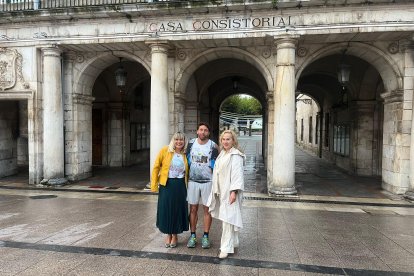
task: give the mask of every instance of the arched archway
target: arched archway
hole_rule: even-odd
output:
[[[311,152],[320,157],[321,157],[321,142],[322,138],[321,123],[320,117],[321,115],[321,111],[320,100],[317,99],[308,94],[303,94],[300,92],[298,92],[295,99],[296,103],[296,121],[295,134],[296,143],[301,147]]]
[[[68,178],[74,180],[82,179],[92,175],[92,166],[126,167],[141,161],[148,162],[149,150],[149,109],[150,87],[150,75],[147,64],[137,57],[126,52],[101,53],[83,63],[75,64],[73,72],[73,80],[74,86],[72,90],[73,104],[72,116],[73,122],[66,127],[66,139],[71,141],[66,150],[68,157],[66,162]],[[122,64],[127,73],[126,87],[121,92],[115,82],[115,71],[118,67],[120,62],[119,57],[123,57]]]
[[[234,48],[222,47],[224,48],[218,48],[206,50],[187,62],[182,68],[177,77],[177,81],[175,87],[175,91],[185,91],[188,84],[196,70],[208,63],[212,62],[216,60],[225,59],[239,60],[249,64],[265,79],[265,85],[264,89],[267,91],[273,90],[273,80],[272,76],[271,69],[266,66],[260,59],[251,53],[242,49]]]
[[[302,75],[303,71],[312,63],[324,57],[335,55],[340,56],[346,49],[346,56],[353,56],[365,61],[375,68],[381,77],[384,84],[384,91],[391,92],[402,88],[402,74],[398,66],[393,59],[392,59],[383,51],[371,45],[358,42],[352,42],[346,43],[344,42],[323,47],[305,59],[303,61],[297,71],[296,77],[297,83]]]
[[[212,129],[212,137],[218,139],[218,125],[219,107],[222,101],[231,94],[235,94],[242,93],[251,95],[259,100],[266,111],[266,100],[267,84],[265,79],[255,67],[245,61],[230,59],[219,59],[211,61],[198,68],[194,73],[189,80],[184,94],[186,110],[185,115],[185,132],[191,136],[194,132],[198,121],[205,121],[210,122]],[[237,82],[237,89],[234,89],[234,82]]]
[[[400,83],[397,67],[388,61],[385,54],[379,55],[378,50],[363,54],[354,47],[364,45],[355,43],[349,46],[344,57],[339,45],[329,47],[316,53],[302,63],[297,76],[297,92],[308,95],[312,100],[311,105],[318,103],[320,108],[317,112],[297,105],[297,111],[304,122],[298,121],[297,145],[331,162],[351,174],[374,177],[382,176],[382,150],[384,106],[380,95],[388,89],[392,91],[398,90]],[[337,75],[339,62],[345,62],[352,68],[348,83],[339,83]],[[378,189],[381,184],[377,181]],[[386,82],[382,79],[386,75]],[[348,44],[340,44],[344,47]],[[301,136],[300,131],[305,132]],[[316,137],[319,138],[316,145]]]
[[[90,96],[92,95],[92,89],[95,82],[99,75],[107,68],[114,64],[119,63],[120,59],[118,58],[123,58],[123,61],[127,61],[134,62],[140,64],[144,68],[146,72],[150,72],[150,66],[146,61],[139,57],[124,51],[114,51],[110,52],[100,53],[93,57],[89,59],[79,66],[74,72],[74,76],[73,80],[76,85],[74,88],[75,93]]]
[[[206,58],[204,58],[187,67],[180,76],[178,87],[183,95],[185,110],[184,114],[185,127],[184,131],[190,137],[194,137],[196,128],[198,122],[203,121],[207,122],[212,126],[211,136],[213,140],[217,141],[220,131],[219,127],[220,107],[224,99],[234,94],[247,94],[257,98],[263,108],[263,125],[267,126],[267,102],[266,95],[273,83],[270,72],[266,67],[257,68],[258,58],[252,59],[251,54],[245,56],[241,56],[242,50],[222,53],[217,49],[217,54],[210,50]],[[265,148],[267,137],[267,128],[265,127],[262,138],[262,151],[265,158],[267,155]],[[262,72],[266,72],[264,76]],[[192,74],[188,75],[190,71]]]

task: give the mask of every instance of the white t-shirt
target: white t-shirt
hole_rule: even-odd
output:
[[[194,143],[192,146],[190,154],[191,161],[190,170],[190,174],[189,179],[192,181],[202,183],[211,182],[212,178],[212,169],[210,166],[211,157],[212,153],[212,149],[214,148],[214,142],[210,140],[206,144],[202,145],[198,144],[198,139],[195,139]]]
[[[185,170],[184,159],[182,155],[180,154],[174,153],[170,166],[168,176],[168,178],[184,178],[185,176]]]

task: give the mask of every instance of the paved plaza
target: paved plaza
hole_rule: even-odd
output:
[[[146,182],[142,179],[133,187],[133,173],[124,173],[126,179],[130,178],[130,186],[98,185],[107,177],[97,175],[88,182],[84,181],[60,188],[25,187],[21,177],[2,179],[0,185],[0,275],[414,275],[414,204],[401,197],[382,192],[379,181],[374,178],[358,178],[349,175],[299,149],[296,154],[297,166],[296,180],[298,189],[298,196],[286,198],[267,197],[262,161],[255,153],[261,148],[260,139],[248,137],[240,140],[248,156],[246,168],[246,191],[243,206],[244,227],[240,234],[241,244],[237,251],[226,260],[218,260],[221,224],[214,219],[211,232],[212,248],[208,249],[187,249],[186,244],[189,232],[180,235],[177,248],[164,248],[164,237],[155,226],[157,195],[143,190]],[[197,226],[197,235],[202,236],[202,225]]]

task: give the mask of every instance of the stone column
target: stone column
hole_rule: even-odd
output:
[[[406,91],[411,94],[412,99],[411,106],[411,125],[410,146],[410,156],[409,179],[409,185],[408,189],[405,193],[405,196],[410,199],[414,201],[414,104],[413,106],[414,100],[414,42],[412,41],[406,45],[405,50],[405,67],[404,84],[404,88],[409,91]]]
[[[386,92],[380,95],[384,100],[384,119],[383,136],[382,171],[382,188],[390,192],[397,194],[404,194],[407,190],[409,179],[409,154],[410,150],[409,145],[409,141],[405,141],[409,136],[410,128],[409,130],[407,124],[403,124],[402,116],[404,91],[400,90],[396,90],[391,92]]]
[[[268,186],[269,195],[292,195],[297,193],[295,186],[295,136],[294,138],[295,128],[295,47],[297,36],[291,35],[285,35],[276,37],[275,43],[277,47],[276,72],[274,95],[274,116],[273,139],[273,163],[267,165],[272,167],[272,177]]]
[[[168,52],[169,46],[166,41],[156,41],[152,42],[147,42],[151,48],[152,59],[151,68],[151,93],[150,116],[150,176],[157,155],[161,148],[169,143],[169,113],[168,90]]]
[[[188,138],[189,137],[195,137],[196,133],[197,126],[198,120],[198,104],[195,102],[186,101],[185,104],[185,110],[184,121],[185,119],[184,131]]]
[[[63,184],[67,181],[64,178],[64,144],[63,121],[62,81],[61,66],[61,50],[56,47],[48,47],[46,48],[42,48],[43,60],[43,129],[44,159],[43,176],[44,180],[42,183],[48,182],[50,184]]]
[[[174,96],[175,105],[174,112],[175,119],[174,122],[175,127],[176,125],[175,131],[179,131],[184,133],[184,126],[185,102],[184,96],[182,93],[178,92],[176,92]]]
[[[73,66],[76,56],[75,52],[64,52],[63,55],[63,66],[62,83],[62,87],[64,103],[64,120],[65,150],[65,171],[66,177],[70,180],[76,180],[73,175],[77,174],[76,169],[77,169],[74,163],[78,163],[74,160],[76,154],[77,148],[74,141],[75,137],[78,132],[74,124],[73,107],[74,109],[72,96],[73,90]]]
[[[355,168],[353,168],[357,175],[362,176],[373,176],[374,161],[374,154],[375,145],[373,144],[375,140],[374,137],[374,115],[376,104],[375,100],[370,101],[366,100],[364,101],[354,101],[352,106],[350,109],[351,113],[356,121],[353,128],[351,124],[351,133],[353,133],[353,139],[350,138],[353,143],[353,145],[349,147],[354,150],[350,153],[350,157]]]
[[[274,104],[273,91],[268,91],[266,94],[267,113],[266,116],[266,123],[264,126],[264,130],[263,134],[267,134],[266,135],[263,140],[263,144],[266,146],[265,151],[264,157],[266,157],[265,160],[265,165],[267,169],[267,177],[270,181],[272,178],[272,173],[273,141],[274,118]]]

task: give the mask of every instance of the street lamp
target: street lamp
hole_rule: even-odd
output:
[[[232,82],[233,90],[238,90],[239,85],[238,83],[239,79],[237,77],[233,77],[235,78],[232,78]]]
[[[117,69],[115,71],[115,76],[116,86],[120,89],[120,93],[122,93],[126,85],[127,73],[123,67],[122,62],[122,58],[119,58],[119,65]]]
[[[347,86],[349,81],[350,71],[350,65],[346,64],[345,64],[342,62],[341,62],[338,67],[338,73],[337,71],[338,76],[338,80],[341,85],[343,88]]]
[[[341,104],[346,105],[347,105],[348,101],[347,88],[349,81],[351,66],[345,63],[344,64],[345,54],[347,49],[345,49],[342,54],[341,60],[339,65],[338,68],[337,74],[339,83],[342,87],[341,96]]]

